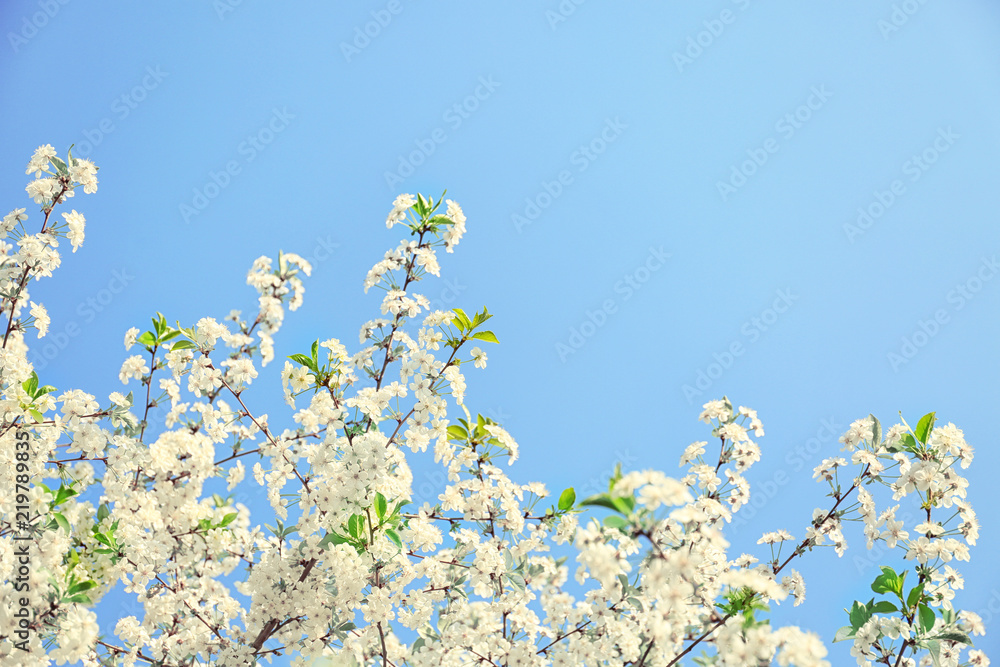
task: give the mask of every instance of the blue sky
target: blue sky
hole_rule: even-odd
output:
[[[998,200],[1000,9],[986,0],[808,3],[715,0],[707,3],[415,3],[409,0],[348,3],[99,3],[11,0],[2,4],[0,150],[6,210],[27,205],[22,167],[40,143],[92,158],[101,168],[99,193],[71,201],[87,218],[86,244],[32,293],[53,315],[48,348],[33,348],[43,382],[104,395],[120,388],[121,336],[159,311],[186,324],[256,303],[243,279],[254,257],[291,250],[315,261],[302,310],[290,314],[276,344],[279,358],[334,335],[353,347],[360,324],[378,314],[378,294],[362,292],[363,275],[400,236],[383,225],[397,193],[449,194],[466,211],[469,232],[435,278],[420,287],[441,308],[490,309],[501,345],[489,350],[489,367],[469,376],[470,406],[503,422],[523,446],[514,478],[595,490],[614,465],[675,471],[682,447],[709,434],[697,420],[702,402],[724,395],[758,410],[765,425],[764,456],[750,477],[758,497],[751,526],[734,527],[731,552],[752,551],[761,532],[782,527],[799,536],[826,491],[809,478],[816,462],[840,452],[836,440],[852,421],[872,412],[888,425],[932,411],[961,427],[976,450],[968,494],[984,525],[957,605],[981,613],[990,632],[1000,632],[1000,578],[989,562],[1000,547],[989,489],[999,465],[993,422],[998,402],[997,308],[1000,304]],[[776,621],[797,623],[831,638],[855,595],[864,595],[875,569],[859,562],[864,547],[858,530],[843,560],[823,551],[800,561],[809,589],[806,605],[776,611]],[[276,417],[282,410],[276,363],[254,382],[254,401]],[[430,469],[418,469],[416,492],[434,482]],[[847,664],[847,645],[832,646],[834,661]],[[110,631],[116,609],[101,608]]]

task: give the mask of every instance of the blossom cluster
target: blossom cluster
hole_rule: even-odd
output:
[[[393,203],[386,227],[406,226],[411,233],[370,270],[362,286],[384,291],[379,316],[361,325],[356,350],[336,338],[317,339],[306,352],[287,355],[280,373],[290,423],[261,411],[250,395],[260,369],[275,360],[275,340],[286,314],[301,307],[310,263],[290,252],[254,260],[246,281],[257,293],[257,312],[173,326],[158,312],[148,330],[128,329],[119,380],[133,390],[101,399],[83,390],[42,386],[27,358],[26,330],[47,331],[45,308],[27,300],[30,280],[49,276],[59,263],[58,239],[65,235],[75,250],[83,240],[83,215],[64,213],[65,225],[49,224],[53,209],[81,185],[88,194],[96,189],[95,166],[71,156],[64,162],[46,145],[31,158],[29,192],[46,216],[38,235],[14,230],[27,220],[21,208],[4,217],[2,251],[3,310],[8,321],[0,358],[0,453],[13,461],[15,433],[30,431],[35,451],[26,476],[57,481],[24,493],[35,528],[30,551],[38,557],[25,593],[12,587],[17,472],[0,465],[0,567],[4,604],[0,609],[0,658],[5,666],[81,662],[85,665],[251,665],[288,653],[302,666],[322,658],[343,665],[673,666],[699,649],[698,664],[830,666],[820,634],[797,626],[772,627],[764,615],[770,603],[805,600],[805,579],[788,564],[828,541],[842,555],[847,546],[841,523],[857,513],[870,546],[881,540],[916,563],[919,590],[908,605],[856,605],[837,639],[852,639],[859,664],[871,664],[893,654],[910,666],[922,650],[944,665],[956,665],[970,633],[983,634],[981,619],[951,606],[963,577],[947,562],[967,560],[979,528],[954,463],[967,467],[973,456],[959,429],[924,418],[915,429],[899,424],[883,435],[876,419],[858,420],[842,438],[850,457],[826,459],[814,476],[831,484],[832,508],[817,508],[799,543],[783,528],[762,534],[771,558],[727,554],[726,525],[750,501],[749,469],[760,460],[764,427],[756,412],[723,398],[706,403],[700,416],[712,438],[688,445],[680,456],[681,474],[615,470],[606,492],[580,499],[568,488],[551,503],[544,483],[515,483],[506,471],[519,455],[518,442],[502,425],[470,409],[465,373],[488,365],[482,346],[499,342],[485,326],[490,312],[438,311],[414,287],[426,274],[439,275],[438,249],[452,252],[465,232],[466,215],[455,201],[402,194]],[[435,502],[412,507],[413,456],[432,456],[447,480]],[[275,516],[261,527],[242,503],[207,490],[217,479],[229,489],[261,486]],[[886,484],[895,502],[916,495],[926,507],[925,521],[911,528],[896,517],[898,505],[879,512],[869,487]],[[118,586],[136,600],[134,612],[101,629],[93,607]],[[31,637],[22,646],[10,632],[12,600],[22,595],[31,611]],[[912,597],[895,571],[884,567],[880,587]],[[838,477],[850,464],[859,470],[846,491]],[[955,507],[955,517],[941,522],[931,512]],[[985,655],[972,650],[970,664],[988,665]],[[151,418],[157,408],[168,411],[161,425]],[[572,547],[575,563],[554,554]]]

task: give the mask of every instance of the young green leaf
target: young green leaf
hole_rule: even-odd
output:
[[[401,539],[396,531],[388,528],[385,532],[387,537],[399,548],[402,549],[402,544]]]
[[[924,632],[928,632],[934,626],[935,620],[935,613],[931,608],[924,604],[920,604],[918,608],[921,628]]]
[[[472,334],[471,338],[487,342],[499,344],[498,339],[492,331],[483,331]]]
[[[449,425],[447,428],[447,432],[449,439],[466,440],[468,439],[468,433],[463,427],[456,425]]]
[[[558,509],[564,511],[568,510],[573,507],[576,499],[575,490],[571,487],[564,490],[559,497],[558,505]]]
[[[896,606],[889,602],[884,600],[882,600],[873,605],[870,610],[872,613],[891,614],[899,611]]]
[[[384,519],[387,509],[387,501],[384,495],[377,491],[374,504],[377,517],[380,520]]]
[[[363,514],[353,514],[348,521],[348,530],[351,536],[358,540],[363,536],[364,532],[365,519]]]
[[[908,608],[912,608],[921,598],[924,587],[922,583],[917,586],[913,588],[910,592],[907,597],[906,602]]]
[[[614,528],[626,532],[630,524],[627,520],[622,517],[616,515],[612,515],[604,518],[604,525],[610,528]]]
[[[55,512],[52,516],[55,521],[59,527],[64,529],[67,532],[71,532],[71,527],[68,521],[65,516],[61,513]]]
[[[618,512],[618,508],[614,503],[609,494],[598,494],[600,495],[591,496],[579,502],[580,506],[598,506],[613,510]]]
[[[920,419],[914,432],[917,440],[926,445],[929,436],[933,428],[936,413],[932,412],[925,415]]]

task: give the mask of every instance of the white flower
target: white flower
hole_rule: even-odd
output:
[[[312,379],[307,368],[302,365],[293,369],[290,374],[288,379],[293,393],[297,393],[307,390],[312,384]]]
[[[40,177],[43,171],[49,169],[49,160],[57,155],[53,146],[47,144],[37,148],[30,160],[25,173],[30,174],[34,173],[36,179]]]
[[[245,467],[242,461],[238,461],[229,471],[227,475],[227,490],[232,491],[243,479],[245,475]]]
[[[478,347],[474,347],[471,351],[471,357],[473,358],[475,367],[481,369],[486,367],[487,355]]]
[[[119,392],[111,392],[109,396],[109,400],[115,405],[121,407],[130,407],[131,404],[124,395]]]
[[[401,194],[393,201],[393,208],[386,220],[386,224],[387,228],[391,228],[396,224],[403,221],[406,217],[406,213],[416,202],[415,196],[408,194]]]
[[[47,333],[50,322],[50,318],[46,310],[43,305],[29,301],[30,307],[30,313],[34,320],[34,325],[38,332],[37,338],[42,338]]]
[[[703,405],[704,410],[699,417],[699,420],[709,424],[713,419],[717,419],[720,423],[728,420],[732,415],[731,408],[725,400],[713,400]]]
[[[453,252],[453,247],[459,243],[466,230],[466,218],[459,205],[451,199],[446,200],[447,207],[445,215],[455,223],[449,226],[442,235],[445,242],[446,251],[450,253]]]
[[[18,224],[26,220],[28,216],[24,213],[26,209],[22,208],[18,208],[13,210],[3,218],[2,225],[0,225],[0,235],[6,235]]]
[[[785,530],[777,530],[779,531],[766,532],[757,542],[757,544],[772,544],[785,541],[794,541],[795,538]]]
[[[145,365],[144,359],[136,354],[126,359],[121,368],[119,377],[123,384],[127,384],[130,378],[141,379],[143,375],[149,372],[149,367]]]
[[[140,332],[138,328],[132,326],[126,333],[124,339],[124,344],[126,350],[130,349],[135,343],[136,339]]]
[[[84,238],[85,219],[83,215],[74,210],[69,213],[62,213],[68,227],[67,237],[71,244],[74,252],[82,245]]]

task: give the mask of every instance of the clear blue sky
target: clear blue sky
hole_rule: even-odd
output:
[[[362,291],[364,273],[400,236],[383,223],[399,192],[447,193],[465,207],[469,231],[454,255],[443,256],[442,278],[420,285],[439,307],[490,308],[501,345],[489,350],[489,368],[469,375],[470,406],[503,421],[523,446],[513,477],[594,490],[615,463],[675,471],[682,447],[709,434],[696,420],[702,402],[724,395],[758,410],[765,425],[764,456],[751,476],[760,510],[731,536],[734,558],[764,531],[783,527],[799,537],[825,492],[809,472],[820,459],[840,452],[836,440],[852,421],[873,412],[887,425],[932,411],[961,427],[976,450],[969,497],[984,524],[958,605],[981,613],[992,633],[1000,633],[1000,578],[992,564],[1000,516],[989,492],[1000,463],[996,439],[998,348],[1000,167],[1000,8],[987,0],[809,3],[716,0],[708,3],[525,3],[305,2],[99,3],[9,0],[0,7],[0,75],[4,211],[26,205],[24,166],[38,144],[75,145],[101,167],[99,193],[71,201],[87,218],[87,242],[32,292],[52,313],[49,356],[34,355],[44,383],[106,395],[120,388],[121,338],[129,326],[145,327],[155,310],[183,323],[255,306],[244,277],[254,257],[284,249],[316,260],[303,309],[290,314],[276,344],[279,358],[333,335],[354,346],[360,323],[377,315],[379,297]],[[816,551],[801,563],[809,587],[806,605],[775,614],[831,638],[855,595],[864,595],[873,574],[853,561],[864,553],[858,530],[844,559]],[[276,363],[254,382],[252,403],[284,421]],[[831,647],[835,664],[851,664],[845,643]],[[101,606],[109,633],[120,608]],[[434,481],[421,467],[415,491]],[[806,464],[796,460],[795,448],[810,448]]]

